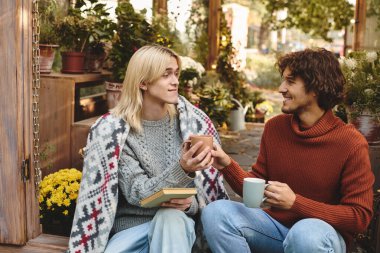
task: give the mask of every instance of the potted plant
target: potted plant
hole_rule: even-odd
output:
[[[345,103],[348,109],[348,114],[350,122],[354,124],[362,133],[367,139],[368,143],[375,142],[380,143],[380,52],[355,51],[350,53],[347,57],[341,60],[341,67],[346,80],[345,91]]]
[[[38,4],[38,8],[40,24],[40,35],[39,39],[40,59],[40,72],[46,74],[50,73],[51,71],[54,60],[56,50],[58,47],[58,36],[56,30],[55,25],[60,15],[60,9],[56,0],[39,0]]]
[[[98,72],[101,68],[106,57],[106,47],[110,47],[110,44],[114,36],[116,28],[116,24],[110,18],[110,14],[106,8],[106,4],[98,3],[98,0],[92,0],[90,5],[83,0],[77,2],[75,7],[81,9],[88,19],[92,21],[91,33],[88,39],[88,42],[85,51],[85,70],[88,72]]]
[[[39,186],[39,198],[40,220],[44,233],[60,235],[69,237],[75,210],[79,190],[82,173],[74,168],[71,169],[62,169],[57,172],[48,175],[44,177]]]
[[[57,23],[57,31],[59,35],[59,40],[60,44],[63,49],[63,52],[61,52],[62,60],[62,66],[61,73],[84,73],[84,59],[85,55],[84,51],[85,47],[88,42],[89,37],[91,33],[91,29],[92,25],[90,19],[82,17],[80,10],[75,8],[70,7],[67,16]]]
[[[107,41],[111,39],[113,35],[114,25],[112,21],[108,18],[109,14],[105,8],[105,4],[98,3],[98,0],[93,0],[86,4],[85,0],[77,1],[76,2],[75,6],[69,8],[67,16],[58,22],[57,29],[59,36],[61,45],[66,51],[61,53],[62,55],[62,73],[84,73],[84,68],[85,52],[92,49],[92,52],[104,52],[104,46]]]

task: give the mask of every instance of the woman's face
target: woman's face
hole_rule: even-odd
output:
[[[179,75],[179,69],[178,64],[176,58],[171,57],[170,61],[165,71],[159,79],[154,82],[150,84],[145,85],[141,88],[144,90],[143,100],[149,100],[149,102],[164,104],[174,104],[178,103],[178,87],[179,83],[178,79]]]

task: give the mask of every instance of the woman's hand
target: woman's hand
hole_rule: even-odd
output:
[[[173,208],[181,211],[185,211],[187,209],[191,207],[193,197],[188,197],[190,198],[182,199],[171,199],[170,201],[162,203],[161,206],[162,207]]]
[[[231,163],[231,159],[223,150],[220,146],[214,143],[214,150],[211,151],[211,154],[214,159],[213,165],[216,169],[221,170],[225,167]]]
[[[179,162],[180,162],[181,167],[188,173],[193,172],[200,170],[206,169],[207,168],[213,164],[214,160],[211,155],[211,148],[207,147],[200,153],[197,156],[193,157],[196,151],[203,145],[202,141],[195,144],[194,146],[190,147],[190,141],[189,139],[184,142],[182,149],[182,154]]]

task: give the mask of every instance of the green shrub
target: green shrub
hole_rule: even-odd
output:
[[[261,88],[272,89],[277,89],[281,82],[281,77],[279,72],[275,66],[276,58],[272,55],[263,55],[257,54],[247,59],[247,68],[254,73],[253,74],[249,81],[254,84]]]

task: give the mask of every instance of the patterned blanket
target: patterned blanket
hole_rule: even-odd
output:
[[[118,164],[119,156],[124,144],[129,131],[129,125],[122,119],[114,116],[109,113],[99,118],[91,128],[86,145],[82,179],[70,237],[68,253],[83,253],[88,252],[95,253],[104,251],[114,221],[118,200]],[[218,134],[211,121],[202,111],[195,107],[184,98],[180,97],[177,107],[179,113],[180,127],[183,139],[187,139],[190,134],[210,134],[214,136],[216,141],[220,144],[220,140]],[[195,182],[198,189],[198,197],[200,208],[215,200],[228,198],[223,183],[222,175],[215,168],[211,167],[207,169],[196,173]]]

